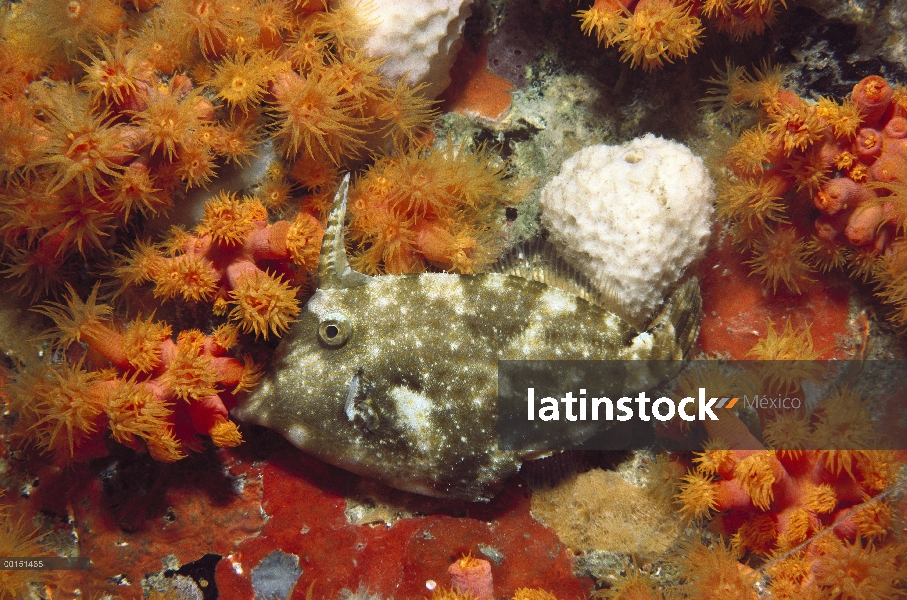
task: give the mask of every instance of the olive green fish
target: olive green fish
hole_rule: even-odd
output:
[[[506,272],[469,275],[434,273],[411,275],[366,276],[350,269],[343,240],[348,177],[337,192],[321,249],[317,289],[298,320],[284,338],[261,385],[233,410],[239,419],[278,430],[297,447],[332,464],[399,489],[435,497],[475,500],[489,500],[528,456],[498,448],[496,424],[497,361],[505,359],[680,359],[698,335],[702,304],[696,279],[683,284],[645,331],[640,332],[616,314],[595,303],[598,298],[580,285],[556,287],[540,280],[551,276],[543,268],[509,267]]]

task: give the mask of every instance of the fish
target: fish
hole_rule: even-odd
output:
[[[602,296],[580,283],[556,286],[551,269],[512,260],[495,272],[478,274],[433,273],[368,276],[350,268],[343,235],[349,178],[347,174],[334,198],[321,248],[315,292],[280,343],[258,388],[239,400],[232,414],[241,421],[261,425],[278,431],[299,449],[335,466],[401,490],[434,497],[472,501],[489,501],[529,457],[527,452],[499,448],[496,425],[497,365],[499,360],[608,359],[680,359],[698,337],[702,309],[698,283],[693,277],[680,287],[643,332],[608,308]]]

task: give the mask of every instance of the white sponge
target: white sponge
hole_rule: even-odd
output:
[[[682,144],[649,134],[619,146],[598,145],[584,148],[565,161],[559,174],[546,185],[541,196],[541,220],[561,254],[600,289],[615,292],[626,307],[626,316],[638,324],[644,324],[652,317],[689,265],[703,256],[709,236],[715,190],[703,161]]]
[[[367,53],[374,57],[387,57],[380,70],[385,79],[395,83],[404,77],[413,85],[427,82],[428,86],[423,92],[427,98],[436,98],[450,83],[449,71],[462,44],[462,33],[465,20],[471,13],[471,0],[352,0],[362,6],[364,15],[372,25],[364,44]]]

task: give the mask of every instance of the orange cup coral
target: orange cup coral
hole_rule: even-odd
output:
[[[744,113],[759,120],[755,127],[744,130],[723,157],[724,177],[719,183],[718,212],[730,221],[735,241],[751,256],[747,263],[775,293],[780,289],[801,294],[820,272],[849,268],[854,275],[876,283],[881,298],[892,305],[892,320],[899,325],[907,324],[907,294],[889,266],[897,262],[907,222],[907,121],[901,115],[907,113],[907,92],[877,76],[868,76],[856,84],[850,97],[839,102],[826,98],[810,103],[782,89],[783,73],[766,66],[752,75],[729,65],[724,77],[711,80],[723,86],[709,91],[720,115],[734,121]]]
[[[705,28],[701,16],[713,22],[717,30],[727,32],[737,39],[744,39],[753,34],[760,34],[774,21],[778,5],[785,6],[784,0],[738,0],[721,2],[693,0],[596,0],[591,8],[579,11],[576,16],[582,20],[581,28],[584,33],[595,37],[606,46],[616,46],[620,52],[622,61],[629,61],[632,67],[640,67],[644,70],[652,70],[679,59],[685,59],[701,45]]]
[[[230,307],[229,315],[245,331],[267,338],[270,332],[280,335],[299,312],[298,288],[289,287],[288,280],[302,281],[316,269],[324,227],[311,215],[300,211],[293,222],[266,223],[267,213],[262,203],[254,198],[239,199],[233,194],[222,193],[205,204],[205,216],[192,235],[182,230],[173,230],[169,240],[160,245],[138,244],[113,272],[121,279],[124,287],[149,281],[154,282],[154,296],[166,298],[180,297],[188,301],[213,301],[214,314],[225,314]],[[260,265],[267,265],[280,270],[273,274]],[[289,265],[297,266],[295,273]]]
[[[498,258],[505,240],[501,234],[504,205],[511,202],[503,164],[487,149],[469,150],[464,146],[447,145],[437,149],[420,148],[411,152],[380,158],[356,184],[350,199],[351,222],[347,238],[355,249],[350,262],[356,269],[369,274],[384,273],[412,273],[425,271],[429,266],[460,273],[480,272]]]
[[[88,352],[75,364],[65,359],[60,365],[43,363],[18,373],[9,391],[13,408],[23,416],[26,435],[34,438],[39,449],[54,453],[59,461],[88,459],[106,454],[105,443],[107,429],[114,440],[136,449],[146,448],[155,459],[170,463],[185,456],[184,448],[200,449],[195,433],[208,435],[217,446],[234,446],[243,441],[235,424],[229,420],[228,410],[235,402],[232,394],[252,388],[260,376],[259,367],[246,356],[241,361],[227,354],[238,338],[235,328],[225,324],[208,336],[197,330],[184,330],[173,341],[169,324],[136,318],[121,331],[111,322],[111,306],[97,303],[97,287],[83,303],[71,288],[65,303],[49,303],[38,310],[56,323],[47,335],[60,350],[72,351],[85,344]]]

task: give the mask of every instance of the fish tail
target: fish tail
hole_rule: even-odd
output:
[[[702,314],[702,299],[700,293],[698,278],[692,277],[687,281],[669,298],[662,311],[652,322],[647,331],[672,329],[675,342],[675,348],[679,350],[680,358],[688,352],[695,342],[699,333]]]

